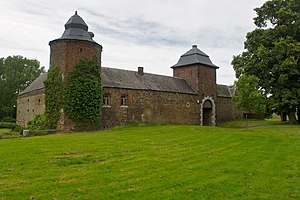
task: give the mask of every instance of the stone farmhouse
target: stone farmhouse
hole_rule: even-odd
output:
[[[198,49],[194,44],[192,48],[182,55],[176,64],[171,67],[173,70],[173,76],[166,76],[155,74],[145,73],[143,67],[138,67],[137,71],[131,71],[100,66],[103,89],[102,122],[104,128],[119,125],[129,124],[134,122],[151,123],[163,123],[186,124],[214,126],[221,122],[241,117],[239,113],[235,111],[233,105],[232,98],[234,91],[234,86],[220,85],[216,84],[216,71],[219,67],[212,63],[208,55]],[[102,46],[93,40],[94,34],[88,31],[88,26],[80,16],[76,13],[67,21],[63,35],[59,38],[49,42],[50,48],[50,65],[56,65],[60,67],[62,74],[64,80],[72,68],[78,63],[81,58],[85,58],[90,59],[96,56],[101,66],[101,58]],[[34,81],[22,92],[18,95],[17,102],[17,124],[24,126],[37,114],[44,112],[45,107],[44,100],[44,81],[47,77],[47,73],[42,74]],[[62,129],[70,128],[72,124],[64,115],[59,123],[59,128]]]

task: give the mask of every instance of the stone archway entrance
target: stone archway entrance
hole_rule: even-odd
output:
[[[209,126],[213,125],[211,123],[212,119],[211,121],[212,115],[212,102],[211,104],[210,100],[206,100],[203,105],[203,126]]]
[[[215,108],[215,104],[212,98],[210,97],[206,97],[202,100],[201,109],[201,125],[206,126],[214,126],[216,125],[215,118],[216,113]]]

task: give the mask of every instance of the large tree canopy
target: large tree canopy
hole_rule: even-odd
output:
[[[232,62],[237,78],[243,75],[254,76],[258,77],[258,83],[268,97],[268,103],[273,111],[278,113],[283,112],[289,113],[289,117],[290,123],[296,123],[295,113],[300,104],[300,0],[269,0],[262,7],[254,9],[258,15],[254,19],[257,29],[248,33],[245,43],[245,50],[242,54],[235,56]]]
[[[45,72],[44,67],[41,68],[38,60],[32,59],[28,59],[21,56],[10,56],[6,58],[0,58],[0,119],[4,117],[10,117],[15,118],[16,112],[16,98],[18,94],[22,91],[34,80],[42,73]]]

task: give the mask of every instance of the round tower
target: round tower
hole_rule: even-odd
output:
[[[101,58],[102,46],[93,40],[94,35],[92,32],[88,32],[88,27],[82,18],[78,15],[76,10],[75,14],[69,19],[65,25],[65,30],[61,37],[57,39],[53,40],[49,42],[50,48],[50,65],[56,65],[60,68],[64,78],[65,78],[73,67],[78,63],[80,59],[84,58],[87,59],[91,59],[96,56],[101,68]]]

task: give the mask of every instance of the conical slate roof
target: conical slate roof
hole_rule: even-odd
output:
[[[71,16],[70,18],[65,25],[65,30],[61,37],[56,40],[71,39],[80,40],[91,41],[89,42],[97,43],[92,39],[94,36],[95,35],[91,32],[88,32],[88,27],[86,23],[84,21],[77,13],[77,11],[75,11],[75,15]]]
[[[69,19],[65,25],[65,29],[73,28],[77,28],[82,29],[86,31],[88,30],[88,26],[87,25],[84,21],[77,13],[77,11],[75,11],[75,15],[74,15]]]
[[[180,57],[179,61],[173,66],[172,67],[172,68],[184,66],[194,64],[201,64],[216,68],[218,68],[217,66],[212,63],[208,55],[203,52],[197,48],[197,45],[193,45],[191,49]]]

